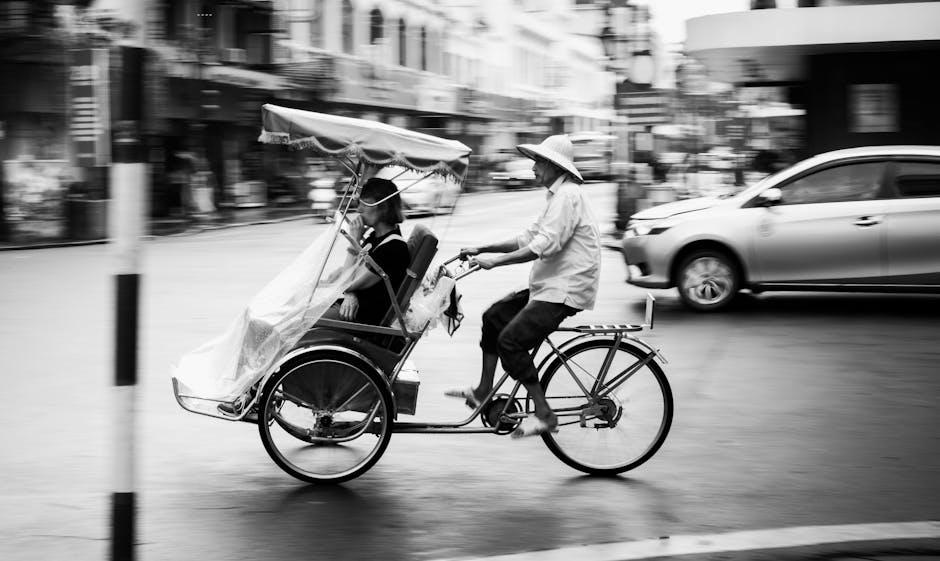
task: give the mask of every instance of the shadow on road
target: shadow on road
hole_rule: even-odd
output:
[[[280,501],[280,506],[278,510],[287,509],[297,503],[309,503],[313,501],[333,502],[334,500],[338,504],[350,504],[363,500],[356,492],[343,485],[309,485],[301,484],[300,486],[284,493]]]
[[[678,522],[679,518],[672,507],[676,502],[666,489],[643,479],[622,475],[604,476],[582,475],[566,479],[559,485],[558,496],[572,493],[581,494],[588,493],[592,496],[620,497],[631,504],[640,504],[647,517],[661,523],[671,523]]]

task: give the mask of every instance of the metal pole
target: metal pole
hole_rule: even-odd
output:
[[[111,199],[109,222],[115,253],[116,307],[115,330],[114,453],[114,487],[112,495],[111,540],[111,560],[116,561],[133,561],[135,549],[135,463],[136,394],[139,296],[139,265],[140,241],[144,231],[146,198],[149,192],[141,140],[143,49],[135,47],[121,47],[121,77],[119,104],[115,115],[113,161],[110,178]]]

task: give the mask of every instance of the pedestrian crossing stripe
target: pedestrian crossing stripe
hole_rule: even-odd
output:
[[[869,541],[925,539],[940,539],[940,521],[922,521],[916,522],[810,526],[790,527],[711,534],[666,536],[656,539],[566,547],[555,549],[476,558],[464,557],[459,561],[566,561],[583,559],[593,561],[628,561],[654,558],[790,548]]]

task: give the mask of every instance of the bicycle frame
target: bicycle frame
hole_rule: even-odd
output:
[[[557,345],[547,337],[531,353],[533,361],[544,343],[551,349],[538,365],[537,370],[540,374],[553,359],[559,359],[580,388],[587,402],[587,407],[552,409],[560,417],[577,415],[581,420],[598,406],[598,402],[650,362],[657,359],[665,365],[667,361],[661,352],[639,338],[628,334],[652,326],[652,311],[655,301],[650,294],[647,298],[646,324],[638,325],[623,325],[609,326],[593,325],[574,327],[560,327],[554,333],[567,332],[579,333]],[[394,433],[454,434],[459,433],[499,433],[499,427],[468,427],[484,410],[509,378],[509,374],[505,371],[488,394],[466,419],[452,422],[396,422],[393,428]],[[590,389],[585,387],[574,373],[564,351],[579,343],[594,337],[608,335],[613,336],[599,375]],[[618,373],[605,386],[604,381],[611,366],[616,349],[624,342],[639,347],[646,352],[643,357],[626,369]],[[524,413],[509,413],[509,409],[519,391],[522,384],[516,380],[497,419],[520,419],[530,413],[529,399],[526,395]],[[479,268],[474,268],[454,278],[461,278]],[[445,264],[451,263],[456,257]]]

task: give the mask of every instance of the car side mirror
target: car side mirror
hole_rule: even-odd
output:
[[[781,189],[774,187],[765,190],[757,196],[757,201],[759,206],[773,206],[779,204],[782,200],[782,194]]]

